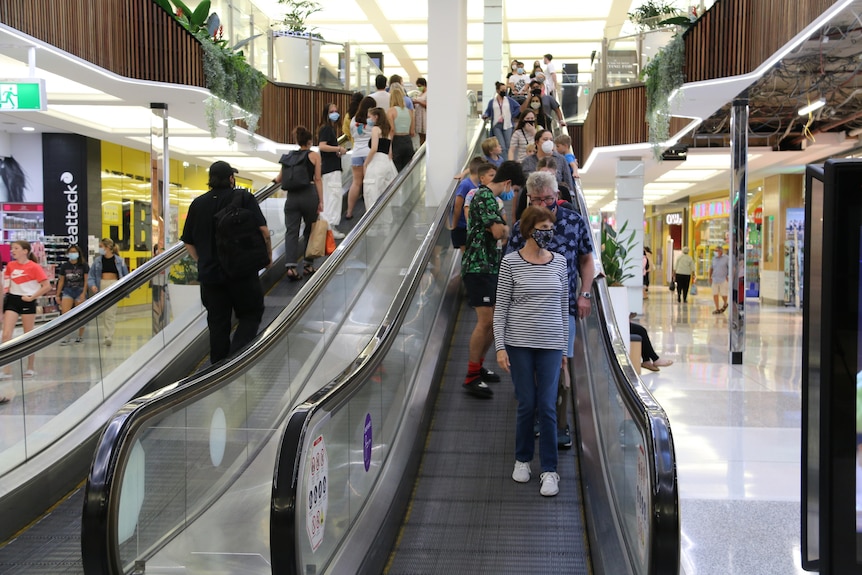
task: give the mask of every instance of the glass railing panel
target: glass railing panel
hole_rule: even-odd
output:
[[[389,336],[392,340],[379,365],[350,397],[333,401],[338,405],[322,407],[311,416],[307,427],[314,431],[306,435],[299,478],[295,531],[298,537],[296,565],[310,572],[320,573],[326,570],[364,508],[379,478],[395,436],[407,411],[408,400],[415,382],[421,355],[430,339],[435,317],[439,310],[454,258],[459,258],[461,254],[451,248],[448,234],[440,234],[413,298],[404,304],[406,308],[403,322],[395,333]],[[315,485],[320,493],[324,476],[327,486],[348,485],[348,489],[326,489],[325,509],[321,499],[315,500]],[[326,465],[321,472],[317,469],[321,462]],[[321,521],[325,521],[324,529],[319,528]]]

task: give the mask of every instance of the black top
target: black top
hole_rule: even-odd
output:
[[[221,189],[213,189],[195,199],[190,206],[181,239],[184,243],[194,246],[198,255],[198,263],[199,279],[202,284],[223,283],[227,281],[227,277],[223,274],[215,249],[215,226],[214,215],[229,204],[233,196],[233,190],[226,188]],[[251,210],[254,214],[260,227],[268,225],[256,200],[248,191],[242,190],[243,196],[242,207]]]
[[[102,255],[102,273],[113,273],[119,275],[119,272],[117,268],[116,262],[113,256],[109,258]]]
[[[378,147],[377,152],[385,155],[389,154],[391,144],[391,140],[386,138],[378,138]],[[371,147],[371,143],[369,140],[369,147]]]
[[[89,267],[87,263],[83,262],[73,263],[66,261],[59,266],[58,275],[64,277],[64,288],[84,288],[87,280],[87,275],[89,271]],[[115,262],[113,267],[116,267]]]
[[[321,175],[337,171],[341,171],[341,161],[336,152],[325,152],[320,150],[321,160]],[[320,144],[325,143],[331,146],[338,147],[336,132],[330,125],[325,125],[320,129],[318,140]]]

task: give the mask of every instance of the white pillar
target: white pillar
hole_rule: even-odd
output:
[[[12,156],[12,150],[11,137],[8,132],[0,132],[0,157],[8,157]]]
[[[433,207],[447,200],[453,186],[453,177],[462,167],[466,154],[466,109],[467,73],[466,69],[467,23],[467,0],[428,0],[428,23],[429,83],[427,120],[429,127],[426,140],[427,152],[426,204]]]
[[[483,101],[481,107],[482,111],[487,104],[496,94],[495,82],[502,81],[505,76],[503,72],[503,29],[502,25],[503,11],[502,0],[485,0],[484,4],[483,73]]]
[[[644,237],[643,226],[644,217],[643,190],[644,164],[641,158],[624,158],[619,159],[617,164],[616,187],[616,228],[618,232],[626,222],[626,238],[630,230],[634,232],[635,242],[632,255],[628,260],[629,264],[625,271],[634,276],[623,283],[628,289],[630,311],[640,314],[643,310],[643,278],[642,271],[643,241]]]

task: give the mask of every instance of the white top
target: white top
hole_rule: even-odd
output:
[[[378,107],[386,109],[390,108],[390,93],[385,91],[375,91],[369,95],[377,102]]]
[[[368,156],[370,149],[369,145],[370,143],[372,129],[367,124],[359,125],[353,120],[350,125],[350,129],[354,144],[352,150],[353,156],[359,158],[359,157],[364,158]],[[359,131],[361,126],[362,132]]]
[[[566,350],[568,343],[568,279],[566,259],[562,254],[551,252],[554,258],[546,264],[535,264],[525,261],[518,250],[503,256],[499,272],[493,323],[496,350],[504,350],[506,345],[544,349]]]

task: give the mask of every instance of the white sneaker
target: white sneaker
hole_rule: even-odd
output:
[[[555,472],[545,472],[540,475],[541,484],[541,488],[540,492],[542,496],[548,497],[557,495],[559,491],[558,482],[559,484],[559,475]]]
[[[335,229],[331,229],[334,239],[339,240],[340,240],[345,238],[345,233],[339,231]]]
[[[514,467],[512,475],[512,479],[517,482],[522,483],[526,483],[530,481],[531,475],[531,470],[529,462],[524,462],[516,461]]]

